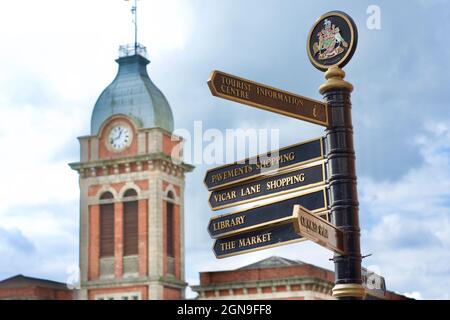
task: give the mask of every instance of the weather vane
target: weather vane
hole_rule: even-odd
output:
[[[134,0],[134,3],[131,9],[131,12],[133,16],[133,22],[135,29],[135,36],[134,47],[137,53],[138,43],[138,33],[137,8],[137,0]],[[131,0],[124,0],[128,2]]]

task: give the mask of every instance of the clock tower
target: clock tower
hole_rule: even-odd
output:
[[[80,162],[70,164],[71,168],[79,172],[80,200],[80,299],[183,299],[186,286],[184,272],[184,193],[185,173],[192,171],[193,167],[182,162],[182,139],[173,135],[173,116],[169,103],[161,91],[154,85],[147,72],[148,60],[145,47],[135,44],[131,46],[122,46],[117,61],[119,67],[117,75],[113,81],[102,93],[96,103],[92,114],[90,135],[79,138],[81,150]]]

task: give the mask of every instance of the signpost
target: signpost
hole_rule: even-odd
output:
[[[351,18],[343,12],[335,11],[326,14],[319,18],[311,29],[307,43],[307,50],[309,58],[314,66],[325,73],[326,83],[320,86],[319,90],[328,106],[330,115],[330,122],[326,132],[326,147],[327,169],[330,197],[330,207],[332,222],[336,227],[344,231],[345,255],[335,254],[333,259],[335,264],[335,286],[332,294],[339,299],[360,299],[364,297],[365,291],[362,285],[359,215],[355,163],[355,152],[353,146],[353,131],[351,111],[351,93],[354,87],[344,80],[345,73],[342,69],[350,60],[357,46],[357,27]]]
[[[218,189],[245,181],[257,178],[257,177],[278,171],[278,170],[285,169],[324,159],[324,143],[323,138],[319,138],[287,147],[254,157],[245,159],[234,163],[208,170],[204,178],[204,182],[209,191]]]
[[[214,96],[317,124],[326,127],[326,138],[309,141],[271,152],[269,156],[258,156],[210,170],[206,174],[204,182],[211,194],[208,202],[213,211],[264,199],[282,196],[270,203],[212,218],[207,229],[212,237],[216,238],[213,250],[218,259],[309,239],[333,251],[335,267],[335,286],[332,294],[339,299],[361,299],[365,294],[361,268],[360,235],[351,108],[351,93],[354,87],[344,80],[345,74],[341,69],[350,61],[356,49],[358,36],[356,26],[349,16],[339,11],[332,11],[319,18],[310,30],[307,45],[308,58],[314,66],[325,73],[326,82],[318,89],[324,98],[324,102],[308,98],[218,71],[213,71],[208,81],[208,86]],[[318,216],[324,208],[323,213],[330,213],[331,223]]]
[[[213,217],[210,221],[208,227],[208,232],[212,238],[218,238],[228,236],[232,234],[245,232],[263,227],[269,224],[279,223],[285,220],[292,217],[292,209],[294,205],[299,204],[308,209],[315,214],[328,218],[327,209],[328,204],[326,190],[323,186],[306,192],[290,194],[281,199],[269,204],[255,206],[249,209]]]
[[[219,259],[237,255],[256,251],[293,243],[306,240],[296,233],[292,219],[285,222],[287,223],[270,226],[253,231],[238,234],[228,237],[217,239],[214,243],[213,249],[215,256]]]
[[[210,76],[208,83],[211,92],[214,96],[255,107],[265,110],[324,126],[328,126],[328,110],[326,105],[322,102],[268,86],[218,71],[213,71]]]
[[[294,225],[298,234],[308,239],[313,241],[322,246],[340,254],[345,254],[345,251],[343,241],[343,232],[327,221],[315,215],[310,211],[299,205],[295,205],[293,214],[297,219]]]
[[[257,180],[243,183],[238,185],[212,192],[209,199],[209,203],[212,210],[218,210],[246,203],[292,192],[308,188],[312,188],[321,185],[325,184],[325,165],[323,161],[319,163],[313,163],[297,168],[289,169],[288,171],[271,175],[267,177],[263,177]]]

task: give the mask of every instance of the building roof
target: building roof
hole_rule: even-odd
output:
[[[150,62],[145,56],[136,50],[130,55],[126,55],[116,60],[119,65],[118,73],[113,81],[102,93],[95,104],[91,119],[91,135],[97,135],[104,121],[114,115],[122,114],[131,117],[137,124],[141,128],[161,128],[170,132],[173,132],[173,115],[169,104],[165,96],[155,85],[150,78],[147,72],[147,66]],[[144,46],[139,48],[145,50]]]
[[[238,270],[262,269],[267,268],[291,267],[298,266],[309,266],[328,272],[333,272],[333,271],[314,265],[306,263],[302,261],[298,260],[292,260],[277,256],[274,256],[267,258],[237,269]]]
[[[234,270],[200,272],[200,285],[190,287],[195,291],[200,292],[213,291],[228,288],[228,286],[235,287],[247,287],[256,283],[261,285],[276,281],[290,280],[295,281],[300,281],[300,279],[314,279],[315,282],[323,284],[328,282],[331,287],[334,283],[334,272],[330,270],[297,260],[292,260],[277,256],[273,256]],[[380,279],[381,289],[367,289],[367,297],[372,298],[378,298],[390,300],[398,300],[411,299],[403,295],[386,290],[386,286],[384,278],[373,273],[362,267],[365,285],[367,287],[368,277]],[[279,269],[275,272],[274,273],[274,269]]]
[[[54,281],[44,279],[28,277],[21,274],[14,276],[1,281],[0,282],[0,289],[13,288],[35,287],[39,287],[48,288],[62,290],[70,290],[66,284]]]
[[[238,270],[260,269],[263,268],[272,268],[288,266],[295,266],[302,265],[306,264],[300,261],[292,260],[276,256],[273,256],[262,260],[237,269]]]

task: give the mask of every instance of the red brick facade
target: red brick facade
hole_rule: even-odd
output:
[[[114,220],[115,224],[114,229],[114,272],[116,278],[121,278],[123,275],[123,202],[116,202],[114,205]]]
[[[165,300],[180,300],[181,298],[181,293],[180,289],[172,288],[168,287],[164,287],[164,291],[163,298]]]
[[[0,300],[73,300],[75,292],[67,287],[65,284],[47,280],[27,277],[19,275],[0,282]]]
[[[99,221],[100,217],[99,213],[100,209],[100,205],[91,205],[89,208],[89,239],[88,254],[89,258],[88,265],[88,280],[94,280],[99,277],[100,267],[99,263],[100,257],[100,237],[99,233],[100,227],[100,223]]]
[[[198,299],[251,299],[260,300],[271,299],[306,300],[333,299],[332,294],[332,289],[334,285],[334,274],[332,271],[298,261],[290,260],[278,257],[272,257],[235,270],[225,271],[200,272],[200,284],[191,288],[198,293]],[[367,291],[366,299],[404,300],[409,298],[388,291],[381,297],[371,295],[371,291]]]
[[[139,276],[148,276],[148,213],[147,215],[148,209],[147,200],[139,200],[138,209],[138,238],[139,272]]]
[[[143,300],[147,300],[149,299],[148,294],[148,287],[146,286],[129,286],[125,287],[110,288],[98,289],[94,289],[88,290],[88,296],[89,300],[96,300],[100,296],[104,297],[105,300],[107,300],[109,295],[110,296],[114,296],[116,294],[121,294],[123,295],[129,293],[133,293],[138,292],[140,295],[140,299]]]
[[[282,279],[296,277],[312,277],[324,280],[325,281],[334,282],[334,273],[328,270],[322,269],[312,265],[304,264],[305,265],[293,266],[289,266],[281,268],[277,267],[260,269],[241,270],[237,273],[236,270],[217,272],[204,272],[200,273],[200,281],[201,285],[220,284],[234,282],[253,281],[257,281],[271,279]]]

